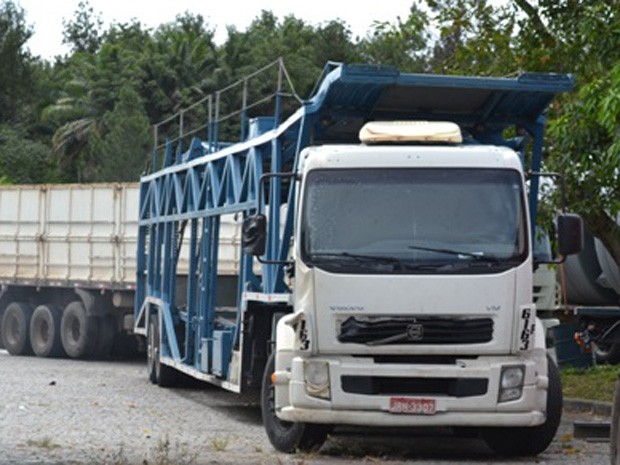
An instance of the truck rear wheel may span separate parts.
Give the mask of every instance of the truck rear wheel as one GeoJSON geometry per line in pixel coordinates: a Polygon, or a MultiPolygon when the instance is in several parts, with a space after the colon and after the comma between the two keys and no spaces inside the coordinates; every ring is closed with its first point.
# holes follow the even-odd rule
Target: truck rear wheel
{"type": "Polygon", "coordinates": [[[482,431],[482,437],[489,447],[499,455],[508,456],[534,456],[545,451],[555,436],[561,419],[563,399],[561,383],[557,366],[548,355],[547,359],[549,384],[547,392],[547,409],[545,422],[539,426],[531,427],[499,428],[489,428],[482,431]]]}
{"type": "Polygon", "coordinates": [[[264,372],[261,391],[261,404],[263,424],[269,439],[274,448],[281,452],[290,453],[298,451],[306,452],[320,448],[331,429],[330,425],[313,424],[294,422],[288,422],[280,420],[276,415],[275,410],[275,389],[270,378],[275,369],[275,353],[271,353],[264,372]]]}
{"type": "Polygon", "coordinates": [[[60,333],[60,326],[62,311],[60,307],[50,304],[40,305],[34,310],[31,318],[29,330],[31,343],[34,354],[40,357],[58,357],[64,355],[60,333]]]}
{"type": "Polygon", "coordinates": [[[1,336],[5,349],[12,355],[28,355],[32,354],[32,349],[30,341],[30,333],[29,329],[32,310],[26,303],[20,302],[12,302],[7,306],[2,319],[1,336]]]}
{"type": "Polygon", "coordinates": [[[62,346],[69,357],[74,358],[86,358],[92,355],[96,346],[97,340],[97,322],[96,317],[87,315],[86,309],[81,301],[74,301],[66,306],[61,321],[61,334],[62,346]]]}

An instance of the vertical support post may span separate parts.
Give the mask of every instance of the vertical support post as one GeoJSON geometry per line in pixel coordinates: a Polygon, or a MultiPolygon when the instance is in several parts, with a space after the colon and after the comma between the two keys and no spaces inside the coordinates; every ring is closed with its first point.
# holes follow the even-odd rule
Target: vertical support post
{"type": "Polygon", "coordinates": [[[179,164],[181,162],[181,158],[183,150],[184,123],[184,118],[185,110],[181,110],[179,113],[179,131],[175,157],[175,164],[179,164]]]}
{"type": "MultiPolygon", "coordinates": [[[[282,181],[280,177],[272,177],[270,181],[269,198],[269,223],[272,227],[268,228],[267,249],[267,260],[273,261],[278,259],[280,239],[280,217],[281,195],[281,185],[282,181]]],[[[263,292],[269,293],[273,293],[276,287],[277,268],[282,265],[267,264],[263,266],[263,292]]],[[[271,162],[270,173],[279,173],[282,169],[282,147],[278,137],[271,142],[271,162]]]]}
{"type": "Polygon", "coordinates": [[[241,113],[241,128],[240,140],[244,142],[247,138],[247,113],[248,91],[248,79],[246,78],[243,82],[242,106],[241,113]]]}
{"type": "Polygon", "coordinates": [[[167,221],[164,223],[163,246],[164,252],[163,270],[161,278],[162,296],[163,300],[172,304],[170,297],[170,276],[172,272],[172,232],[173,223],[167,221]]]}
{"type": "Polygon", "coordinates": [[[159,125],[155,124],[154,126],[153,124],[153,146],[152,165],[151,172],[154,172],[158,170],[158,165],[157,161],[158,157],[157,153],[158,147],[158,129],[159,125]]]}
{"type": "Polygon", "coordinates": [[[219,243],[220,215],[209,217],[209,268],[207,288],[207,304],[206,308],[207,314],[207,334],[212,338],[215,325],[216,309],[217,282],[219,243]]]}
{"type": "Polygon", "coordinates": [[[278,66],[277,87],[275,99],[274,124],[274,129],[280,124],[281,120],[282,96],[283,74],[284,66],[283,59],[280,57],[278,60],[278,66]]]}
{"type": "Polygon", "coordinates": [[[197,347],[200,347],[202,338],[212,339],[213,335],[215,315],[215,302],[217,271],[217,262],[219,231],[219,217],[211,217],[203,217],[203,225],[201,239],[201,251],[200,262],[201,276],[198,311],[201,313],[197,315],[200,323],[197,338],[197,347]]]}
{"type": "MultiPolygon", "coordinates": [[[[533,136],[533,141],[531,165],[530,169],[534,172],[539,172],[541,168],[542,160],[544,133],[545,119],[543,116],[539,116],[535,124],[529,128],[533,136]]],[[[529,198],[529,206],[531,222],[531,234],[532,240],[534,240],[536,227],[538,208],[539,180],[539,176],[532,176],[530,181],[529,198]]]]}
{"type": "Polygon", "coordinates": [[[216,95],[215,108],[215,112],[213,128],[213,149],[214,151],[218,150],[219,144],[219,124],[220,114],[221,92],[217,90],[216,95]]]}
{"type": "Polygon", "coordinates": [[[210,93],[207,98],[207,110],[208,114],[207,133],[207,137],[208,149],[209,153],[213,152],[213,138],[214,134],[213,121],[213,105],[212,96],[210,93]]]}
{"type": "MultiPolygon", "coordinates": [[[[150,255],[146,255],[146,241],[148,225],[139,225],[138,230],[137,246],[136,269],[136,297],[134,301],[134,317],[137,317],[148,291],[147,286],[147,259],[150,255]]],[[[143,212],[147,211],[145,204],[149,187],[147,183],[140,184],[138,222],[147,218],[143,218],[143,212]]]]}
{"type": "MultiPolygon", "coordinates": [[[[187,321],[185,335],[185,362],[194,361],[194,363],[197,359],[191,343],[193,339],[192,334],[195,330],[196,299],[197,289],[197,279],[199,268],[199,256],[197,248],[198,242],[198,219],[194,218],[190,220],[190,231],[189,256],[187,284],[187,321]]],[[[200,345],[194,347],[200,348],[200,345]]]]}

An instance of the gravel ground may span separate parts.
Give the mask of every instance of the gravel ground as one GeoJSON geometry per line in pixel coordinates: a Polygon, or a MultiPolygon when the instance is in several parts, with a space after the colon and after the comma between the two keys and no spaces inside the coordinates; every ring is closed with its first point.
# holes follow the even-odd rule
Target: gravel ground
{"type": "Polygon", "coordinates": [[[560,432],[549,450],[538,458],[509,461],[495,459],[480,441],[449,436],[443,431],[433,431],[431,437],[404,431],[380,432],[353,430],[338,431],[317,454],[280,455],[272,449],[263,431],[258,406],[239,396],[208,385],[192,383],[176,389],[161,389],[147,382],[143,361],[95,362],[10,356],[0,349],[0,464],[69,464],[140,465],[262,464],[325,464],[382,463],[451,464],[469,462],[488,464],[495,463],[581,464],[596,465],[608,464],[608,445],[572,439],[572,421],[591,417],[586,413],[566,413],[560,432]]]}

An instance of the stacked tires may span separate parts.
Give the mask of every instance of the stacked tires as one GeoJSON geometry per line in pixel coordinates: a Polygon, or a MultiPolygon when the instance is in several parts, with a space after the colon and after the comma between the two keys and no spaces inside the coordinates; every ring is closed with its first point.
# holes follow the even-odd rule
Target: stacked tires
{"type": "Polygon", "coordinates": [[[10,302],[5,309],[0,328],[0,336],[5,349],[12,355],[34,355],[42,357],[62,357],[66,356],[77,359],[94,358],[104,358],[109,355],[114,341],[116,329],[113,317],[109,315],[99,317],[88,314],[82,301],[76,300],[62,308],[54,304],[42,304],[33,308],[25,302],[10,302]]]}

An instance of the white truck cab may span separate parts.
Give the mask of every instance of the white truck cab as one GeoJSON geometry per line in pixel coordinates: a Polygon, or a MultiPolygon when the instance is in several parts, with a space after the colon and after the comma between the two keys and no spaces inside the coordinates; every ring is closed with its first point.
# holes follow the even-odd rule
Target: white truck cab
{"type": "Polygon", "coordinates": [[[548,447],[560,421],[561,393],[556,367],[546,358],[544,333],[532,297],[532,245],[522,163],[516,152],[504,147],[460,144],[434,137],[431,144],[382,144],[308,147],[303,153],[294,245],[295,265],[294,312],[281,318],[277,327],[274,381],[276,421],[305,431],[301,439],[323,441],[326,429],[315,425],[429,426],[478,427],[493,450],[509,454],[536,453],[548,447]]]}

